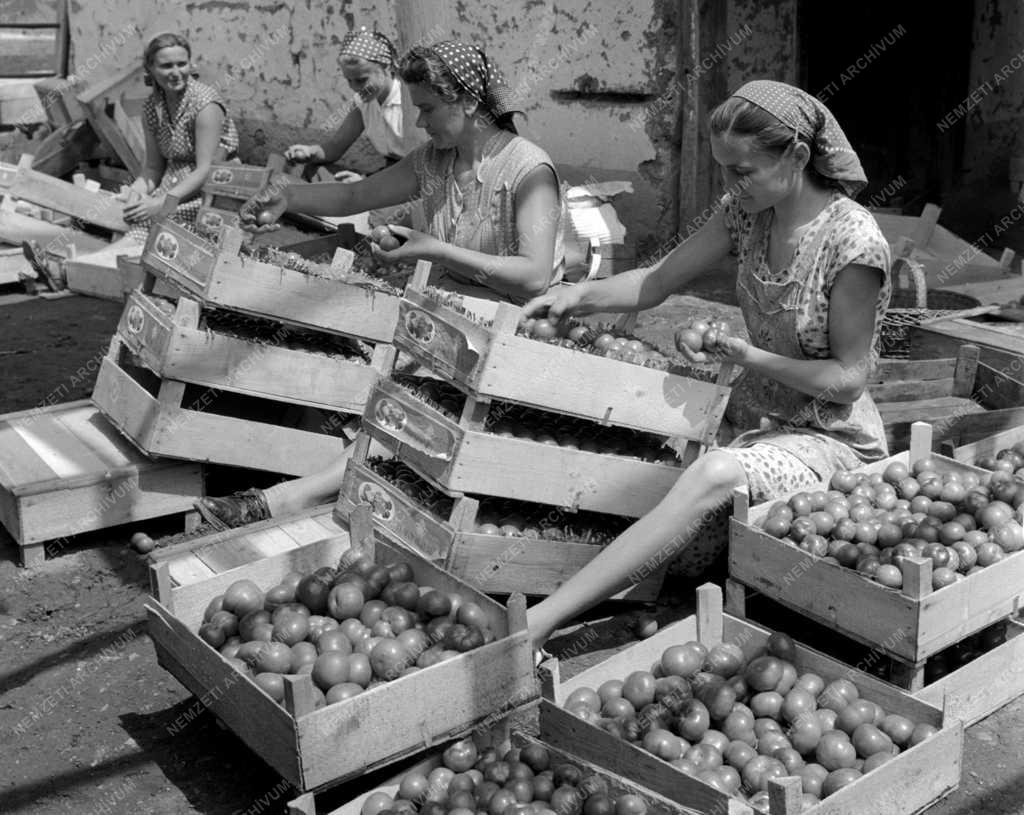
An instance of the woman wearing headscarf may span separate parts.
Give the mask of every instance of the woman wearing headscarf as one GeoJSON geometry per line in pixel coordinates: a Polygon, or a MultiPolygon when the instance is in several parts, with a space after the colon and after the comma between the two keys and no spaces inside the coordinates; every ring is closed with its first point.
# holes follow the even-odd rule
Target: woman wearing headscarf
{"type": "Polygon", "coordinates": [[[728,191],[711,220],[656,265],[538,297],[526,306],[526,313],[559,319],[596,312],[635,311],[653,307],[734,252],[738,255],[737,295],[751,341],[723,335],[709,353],[694,353],[680,343],[680,352],[696,363],[715,358],[743,366],[725,415],[739,434],[727,447],[713,448],[687,468],[665,498],[554,593],[529,611],[530,634],[538,648],[566,621],[676,556],[679,572],[698,574],[726,547],[730,498],[735,487],[748,487],[752,502],[761,502],[829,480],[834,472],[887,456],[883,422],[865,386],[876,356],[879,324],[891,294],[889,247],[870,213],[851,199],[868,183],[857,156],[828,108],[800,89],[776,81],[750,81],[712,112],[710,120],[712,154],[722,169],[728,191]]]}
{"type": "MultiPolygon", "coordinates": [[[[389,228],[405,242],[393,251],[373,250],[383,262],[432,261],[431,285],[485,299],[523,302],[546,291],[556,279],[562,258],[559,240],[564,211],[555,167],[545,151],[516,134],[508,86],[499,70],[480,49],[457,42],[442,42],[429,47],[415,47],[403,58],[400,72],[419,111],[418,125],[425,129],[431,140],[369,180],[348,184],[328,183],[275,187],[275,183],[239,210],[243,225],[255,226],[254,212],[268,208],[279,217],[287,210],[327,216],[348,214],[422,199],[426,233],[393,225],[389,228]]],[[[200,498],[196,507],[210,523],[236,526],[306,508],[334,499],[340,487],[346,462],[342,459],[321,473],[260,490],[249,490],[226,498],[200,498]]]]}
{"type": "MultiPolygon", "coordinates": [[[[397,74],[397,61],[395,48],[387,36],[363,27],[346,35],[341,44],[340,55],[342,73],[355,95],[354,105],[337,130],[324,144],[292,145],[285,152],[286,159],[297,163],[330,164],[339,160],[361,135],[365,135],[377,153],[384,157],[388,165],[395,163],[424,141],[423,135],[416,126],[416,114],[407,90],[397,74]]],[[[343,170],[335,176],[338,180],[351,181],[359,180],[359,174],[343,170]]]]}

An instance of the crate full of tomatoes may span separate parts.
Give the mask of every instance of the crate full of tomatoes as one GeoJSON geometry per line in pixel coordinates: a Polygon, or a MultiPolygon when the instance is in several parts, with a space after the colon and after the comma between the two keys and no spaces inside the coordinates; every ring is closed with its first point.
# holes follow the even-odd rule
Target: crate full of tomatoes
{"type": "Polygon", "coordinates": [[[797,643],[785,634],[775,633],[722,612],[720,590],[709,583],[698,590],[698,612],[562,682],[554,663],[540,711],[540,739],[599,764],[608,766],[672,800],[706,813],[753,811],[779,815],[836,815],[854,812],[917,812],[952,791],[960,782],[963,724],[939,710],[888,684],[797,643]]]}
{"type": "Polygon", "coordinates": [[[851,637],[921,670],[926,659],[1014,613],[1024,577],[1024,535],[1017,510],[1024,499],[1024,487],[1008,472],[990,472],[931,452],[930,425],[916,423],[909,451],[854,471],[836,473],[829,483],[748,510],[741,494],[732,520],[729,559],[730,578],[851,637]]]}
{"type": "Polygon", "coordinates": [[[514,597],[504,607],[407,549],[362,534],[359,545],[349,548],[347,535],[325,539],[182,586],[172,586],[165,562],[153,567],[157,596],[147,606],[148,626],[161,664],[208,706],[223,723],[299,791],[316,789],[418,752],[433,741],[463,734],[498,711],[509,711],[533,701],[537,693],[522,596],[514,597]]]}

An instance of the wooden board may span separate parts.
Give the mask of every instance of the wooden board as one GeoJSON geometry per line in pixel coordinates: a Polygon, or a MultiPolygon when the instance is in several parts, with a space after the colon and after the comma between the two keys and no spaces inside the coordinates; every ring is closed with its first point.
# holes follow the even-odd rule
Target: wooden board
{"type": "MultiPolygon", "coordinates": [[[[160,663],[209,706],[223,723],[299,791],[318,789],[414,754],[435,741],[464,733],[479,723],[527,705],[537,697],[523,598],[512,598],[506,608],[410,552],[379,541],[365,542],[366,551],[377,562],[405,561],[411,565],[416,583],[448,592],[453,590],[482,607],[497,638],[495,642],[389,683],[378,685],[351,699],[296,716],[276,703],[235,670],[195,634],[208,601],[237,579],[251,579],[266,591],[290,571],[308,571],[323,565],[334,565],[348,546],[348,539],[328,538],[215,575],[205,581],[172,588],[164,564],[155,567],[151,577],[159,597],[147,606],[148,621],[160,663]],[[217,691],[231,684],[231,693],[217,691]]],[[[312,681],[305,676],[296,681],[300,689],[312,681]]]]}
{"type": "Polygon", "coordinates": [[[912,328],[910,333],[911,357],[915,359],[943,356],[954,356],[961,345],[969,343],[979,346],[981,352],[980,361],[995,368],[1000,369],[1009,376],[1024,377],[1024,336],[1018,323],[1016,329],[1010,330],[1006,325],[969,319],[946,319],[926,322],[920,326],[912,328]]]}
{"type": "Polygon", "coordinates": [[[123,233],[129,231],[129,226],[122,218],[123,203],[114,199],[111,194],[100,191],[92,192],[86,189],[31,169],[30,164],[33,157],[23,154],[16,177],[9,191],[12,196],[65,213],[85,222],[99,226],[114,232],[123,233]]]}
{"type": "Polygon", "coordinates": [[[190,510],[194,500],[203,494],[202,470],[197,464],[150,460],[125,441],[86,400],[0,416],[0,520],[23,550],[23,558],[38,563],[44,555],[43,542],[71,535],[190,510]]]}
{"type": "MultiPolygon", "coordinates": [[[[369,504],[375,525],[382,535],[412,548],[478,588],[489,593],[509,593],[514,591],[540,596],[550,594],[564,581],[597,555],[602,547],[583,543],[521,537],[514,538],[476,533],[478,501],[465,497],[456,499],[449,516],[444,519],[403,493],[395,486],[358,461],[350,458],[336,504],[335,521],[344,524],[358,505],[369,504]]],[[[657,600],[667,564],[612,598],[646,602],[657,600]]]]}
{"type": "Polygon", "coordinates": [[[276,320],[303,328],[340,334],[369,341],[390,343],[394,336],[399,297],[385,292],[239,257],[240,236],[219,246],[202,239],[172,221],[164,221],[151,230],[142,259],[144,268],[209,305],[276,320]]]}
{"type": "Polygon", "coordinates": [[[450,494],[475,493],[576,509],[592,510],[635,518],[647,513],[662,500],[681,475],[682,467],[616,455],[604,455],[540,442],[499,436],[485,431],[468,429],[393,383],[382,381],[373,390],[363,416],[363,426],[369,434],[431,483],[450,494]]]}
{"type": "MultiPolygon", "coordinates": [[[[602,766],[609,766],[640,784],[675,801],[707,813],[725,813],[741,803],[634,746],[558,707],[578,687],[596,688],[607,679],[623,679],[632,671],[649,669],[668,646],[696,640],[709,646],[719,641],[738,644],[748,659],[764,650],[770,631],[722,612],[720,590],[709,583],[697,592],[717,596],[717,612],[698,605],[697,614],[660,630],[655,635],[561,682],[555,660],[545,665],[553,673],[540,708],[540,738],[602,766]]],[[[840,678],[852,681],[864,697],[881,704],[884,710],[941,728],[933,736],[812,807],[802,811],[807,815],[853,815],[862,813],[917,812],[955,789],[960,780],[963,724],[938,709],[875,678],[797,643],[796,670],[818,674],[827,682],[840,678]]],[[[772,815],[796,815],[800,809],[787,810],[773,805],[772,815]]]]}
{"type": "Polygon", "coordinates": [[[62,256],[67,256],[69,247],[74,246],[78,252],[96,251],[108,246],[108,242],[96,236],[72,227],[53,223],[0,207],[0,243],[19,245],[24,241],[32,240],[38,242],[42,248],[62,256]]]}
{"type": "Polygon", "coordinates": [[[148,455],[250,468],[298,476],[312,474],[324,469],[343,453],[346,446],[344,439],[267,423],[208,413],[177,402],[163,400],[153,395],[119,365],[115,356],[108,355],[102,362],[92,397],[93,403],[114,426],[148,455]]]}
{"type": "MultiPolygon", "coordinates": [[[[765,534],[760,526],[770,508],[766,503],[750,510],[747,519],[739,502],[730,521],[729,577],[841,633],[906,663],[916,664],[1014,612],[1024,591],[1024,557],[1019,552],[1008,556],[994,568],[985,569],[942,589],[930,590],[930,580],[918,595],[908,583],[902,590],[889,589],[851,569],[823,561],[798,548],[795,544],[765,534]]],[[[911,464],[911,455],[906,452],[862,469],[866,472],[880,472],[893,460],[911,464]]],[[[941,456],[934,456],[941,471],[968,468],[966,464],[941,456]]]]}
{"type": "Polygon", "coordinates": [[[129,114],[129,110],[135,111],[138,106],[132,101],[144,99],[149,94],[143,82],[144,70],[142,65],[137,64],[106,79],[88,85],[77,97],[92,128],[120,159],[131,174],[136,177],[141,174],[146,159],[146,139],[141,116],[129,114]]]}
{"type": "Polygon", "coordinates": [[[709,443],[717,432],[729,393],[727,387],[545,343],[514,335],[520,310],[504,303],[499,307],[493,328],[486,328],[410,288],[401,303],[394,343],[423,366],[448,379],[473,396],[503,400],[623,427],[709,443]]]}
{"type": "MultiPolygon", "coordinates": [[[[351,360],[343,356],[242,339],[201,327],[199,304],[183,297],[172,314],[160,309],[158,301],[138,290],[130,295],[118,326],[118,335],[145,366],[161,377],[259,397],[349,413],[362,413],[372,389],[381,376],[390,372],[395,356],[394,348],[385,345],[377,346],[371,363],[351,360]]],[[[282,342],[289,338],[286,330],[280,333],[282,342]]]]}
{"type": "MultiPolygon", "coordinates": [[[[689,815],[673,802],[634,783],[617,772],[599,767],[567,751],[555,747],[547,743],[520,733],[512,733],[511,743],[513,747],[521,749],[529,745],[541,746],[548,751],[552,767],[565,763],[574,764],[584,771],[584,777],[596,776],[604,780],[612,797],[628,794],[637,796],[643,800],[648,815],[689,815]]],[[[442,766],[442,754],[445,746],[430,751],[425,759],[374,788],[331,811],[328,815],[360,815],[365,800],[378,791],[396,798],[398,788],[403,777],[414,771],[427,775],[436,768],[442,766]]],[[[747,808],[746,812],[752,815],[753,811],[747,808]]],[[[485,738],[478,738],[477,742],[483,742],[485,738]]]]}

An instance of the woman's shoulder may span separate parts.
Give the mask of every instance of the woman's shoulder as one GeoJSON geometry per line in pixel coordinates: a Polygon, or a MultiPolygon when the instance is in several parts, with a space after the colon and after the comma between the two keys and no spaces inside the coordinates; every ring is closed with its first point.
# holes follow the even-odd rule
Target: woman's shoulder
{"type": "Polygon", "coordinates": [[[873,215],[867,208],[845,196],[838,198],[839,206],[833,218],[834,239],[847,244],[858,244],[867,248],[873,248],[888,247],[888,242],[873,215]]]}

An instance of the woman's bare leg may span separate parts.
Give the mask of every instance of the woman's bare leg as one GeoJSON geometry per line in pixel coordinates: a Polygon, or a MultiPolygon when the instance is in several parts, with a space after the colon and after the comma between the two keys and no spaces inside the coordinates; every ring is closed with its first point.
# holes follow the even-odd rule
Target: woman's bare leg
{"type": "Polygon", "coordinates": [[[747,483],[744,469],[726,450],[714,450],[701,457],[685,470],[671,490],[653,510],[636,522],[549,597],[528,610],[528,622],[534,646],[540,648],[557,628],[595,604],[610,597],[628,585],[638,581],[675,557],[706,520],[730,500],[734,489],[747,483]]]}
{"type": "Polygon", "coordinates": [[[326,468],[317,473],[277,484],[263,490],[264,495],[272,517],[280,517],[322,504],[333,502],[336,498],[341,487],[346,465],[353,452],[355,445],[350,444],[341,455],[326,468]]]}

